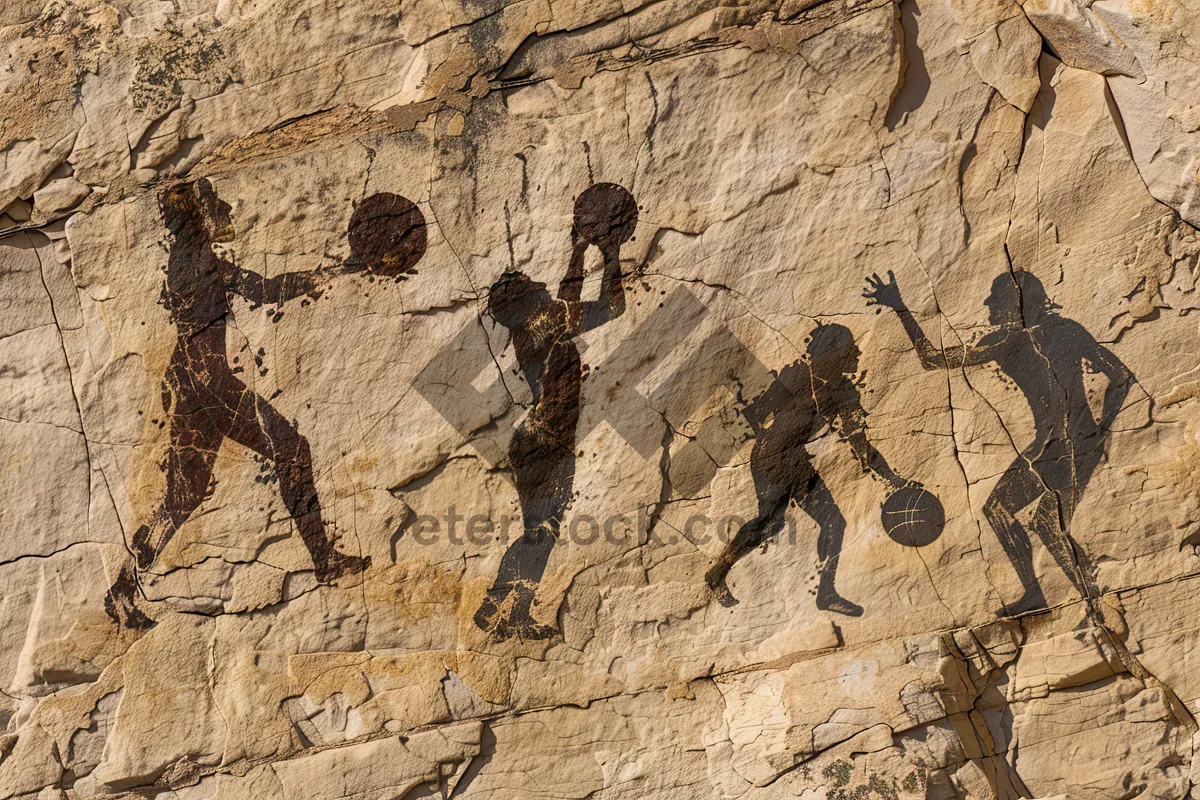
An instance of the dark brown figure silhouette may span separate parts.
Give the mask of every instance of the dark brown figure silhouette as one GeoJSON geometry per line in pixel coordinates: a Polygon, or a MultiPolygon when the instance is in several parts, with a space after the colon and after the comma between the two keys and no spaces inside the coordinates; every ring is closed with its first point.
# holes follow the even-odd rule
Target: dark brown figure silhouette
{"type": "Polygon", "coordinates": [[[345,265],[266,278],[237,266],[214,253],[212,244],[231,239],[230,205],[220,200],[210,183],[203,179],[168,188],[160,197],[161,216],[172,238],[162,297],[179,336],[163,382],[162,402],[170,417],[170,444],[164,463],[167,483],[164,497],[150,524],[139,527],[131,542],[136,565],[125,565],[106,599],[106,610],[116,621],[130,628],[148,628],[154,623],[135,606],[136,570],[149,568],[163,548],[209,493],[214,462],[225,439],[232,439],[273,464],[284,501],[313,560],[317,581],[324,583],[365,570],[370,560],[337,552],[324,524],[315,487],[310,446],[294,425],[246,386],[233,372],[226,358],[226,315],[231,311],[228,294],[238,294],[254,303],[275,306],[304,295],[318,296],[320,283],[334,275],[368,269],[395,276],[409,272],[424,251],[425,235],[419,212],[404,197],[382,194],[365,199],[351,222],[351,257],[345,265]],[[408,240],[396,243],[396,231],[407,231],[408,240]],[[381,247],[363,251],[363,242],[381,247]]]}
{"type": "Polygon", "coordinates": [[[618,248],[633,234],[637,219],[637,205],[627,190],[615,184],[590,185],[575,201],[571,260],[555,300],[544,285],[519,272],[505,272],[489,291],[488,313],[511,332],[518,363],[532,391],[533,405],[511,440],[509,456],[522,509],[524,534],[506,550],[495,581],[475,616],[476,624],[500,641],[515,636],[528,639],[553,637],[555,629],[534,622],[529,612],[572,492],[575,469],[575,439],[584,369],[573,337],[623,314],[625,302],[618,248]],[[594,301],[581,301],[585,251],[594,244],[603,254],[604,272],[600,297],[594,301]]]}
{"type": "Polygon", "coordinates": [[[783,369],[769,388],[742,411],[756,435],[750,461],[759,505],[759,516],[743,525],[705,577],[708,584],[724,607],[734,606],[738,602],[726,585],[727,574],[736,562],[783,529],[787,507],[793,501],[819,525],[818,550],[820,573],[816,604],[818,608],[859,617],[864,609],[839,595],[834,584],[846,523],[833,497],[814,465],[804,446],[819,437],[826,423],[850,446],[865,472],[869,471],[895,489],[906,485],[868,440],[866,418],[856,383],[860,354],[851,332],[842,325],[821,325],[814,331],[807,349],[807,360],[797,360],[783,369]]]}
{"type": "Polygon", "coordinates": [[[1125,366],[1078,323],[1057,314],[1038,278],[1023,270],[999,275],[994,281],[986,304],[993,329],[974,344],[941,349],[934,347],[902,300],[891,270],[886,279],[870,275],[864,296],[869,304],[895,309],[925,369],[954,369],[993,362],[1020,388],[1032,410],[1036,431],[1034,441],[1020,453],[992,490],[982,509],[1023,584],[1023,597],[1002,607],[998,615],[1009,616],[1046,607],[1046,599],[1034,572],[1032,543],[1027,528],[1016,519],[1017,512],[1037,503],[1029,525],[1091,608],[1099,598],[1093,565],[1067,531],[1087,484],[1104,453],[1104,443],[1128,393],[1133,376],[1125,366]],[[1082,376],[1085,361],[1108,378],[1100,420],[1093,419],[1082,376]]]}

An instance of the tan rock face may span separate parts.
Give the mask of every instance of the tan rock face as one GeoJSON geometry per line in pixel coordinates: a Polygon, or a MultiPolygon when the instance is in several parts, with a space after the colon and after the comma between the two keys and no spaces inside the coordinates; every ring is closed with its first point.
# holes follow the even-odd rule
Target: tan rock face
{"type": "Polygon", "coordinates": [[[1200,8],[1191,2],[882,0],[443,3],[61,0],[7,3],[0,15],[0,703],[0,799],[807,798],[831,800],[1195,798],[1200,501],[1200,334],[1197,330],[1200,8]]]}

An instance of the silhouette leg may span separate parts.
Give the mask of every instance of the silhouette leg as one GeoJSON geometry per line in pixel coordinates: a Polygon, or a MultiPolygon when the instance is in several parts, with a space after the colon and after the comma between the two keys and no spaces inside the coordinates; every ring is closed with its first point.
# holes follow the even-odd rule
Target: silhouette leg
{"type": "Polygon", "coordinates": [[[540,639],[552,637],[555,632],[552,627],[535,623],[531,610],[539,582],[554,546],[559,529],[558,520],[553,520],[538,528],[526,529],[522,536],[505,551],[496,579],[475,616],[475,624],[482,629],[491,631],[496,640],[501,641],[516,636],[523,639],[540,639]],[[504,605],[510,601],[511,605],[504,614],[504,605]]]}
{"type": "Polygon", "coordinates": [[[1081,597],[1086,601],[1090,611],[1094,611],[1099,595],[1094,568],[1086,554],[1069,536],[1068,529],[1080,496],[1103,454],[1102,442],[1095,429],[1076,432],[1071,439],[1056,439],[1049,442],[1032,465],[1047,490],[1038,503],[1029,524],[1032,532],[1036,533],[1081,597]]]}
{"type": "Polygon", "coordinates": [[[1054,558],[1056,563],[1091,609],[1099,597],[1095,568],[1084,550],[1073,541],[1068,532],[1070,522],[1085,487],[1103,453],[1101,443],[1094,437],[1080,437],[1076,443],[1086,449],[1079,453],[1064,443],[1056,458],[1046,458],[1034,464],[1044,483],[1052,489],[1042,498],[1031,520],[1030,526],[1054,558]]]}
{"type": "Polygon", "coordinates": [[[706,573],[706,581],[722,606],[731,607],[739,602],[729,589],[726,582],[729,571],[740,559],[779,532],[784,524],[786,510],[791,497],[784,487],[772,485],[760,490],[758,517],[742,525],[733,539],[706,573]]]}
{"type": "Polygon", "coordinates": [[[1064,535],[1074,552],[1075,560],[1084,582],[1092,591],[1095,597],[1099,597],[1097,568],[1083,549],[1075,541],[1069,531],[1070,522],[1083,497],[1086,487],[1105,456],[1104,444],[1106,433],[1097,429],[1093,431],[1087,431],[1073,438],[1074,450],[1074,471],[1070,495],[1071,503],[1063,508],[1061,516],[1066,529],[1064,535]]]}
{"type": "Polygon", "coordinates": [[[137,607],[135,599],[138,592],[136,570],[132,561],[127,561],[123,565],[105,597],[104,605],[107,615],[120,626],[135,630],[148,630],[155,626],[155,622],[137,607]]]}
{"type": "Polygon", "coordinates": [[[1023,588],[1023,595],[1018,601],[1006,605],[999,611],[999,616],[1010,616],[1045,607],[1046,601],[1034,571],[1032,544],[1025,528],[1014,515],[1035,501],[1041,499],[1048,489],[1023,456],[1019,456],[1002,476],[985,502],[983,511],[1019,578],[1023,588]]]}
{"type": "Polygon", "coordinates": [[[1061,525],[1064,518],[1060,505],[1059,495],[1054,492],[1047,492],[1039,503],[1029,525],[1053,557],[1056,563],[1068,578],[1081,597],[1091,603],[1098,594],[1091,591],[1089,576],[1086,571],[1091,561],[1074,545],[1061,525]]]}
{"type": "Polygon", "coordinates": [[[341,553],[335,550],[333,539],[326,533],[314,481],[311,453],[308,443],[295,426],[289,422],[265,400],[245,389],[229,437],[272,462],[278,476],[282,499],[292,516],[313,561],[316,579],[321,583],[330,583],[345,574],[359,574],[370,564],[370,559],[341,553]]]}
{"type": "Polygon", "coordinates": [[[203,502],[208,495],[214,465],[223,437],[216,427],[197,425],[195,419],[186,419],[181,416],[173,419],[172,442],[166,458],[166,474],[167,484],[164,500],[146,536],[142,537],[135,534],[135,551],[140,569],[147,569],[182,525],[203,502]]]}
{"type": "Polygon", "coordinates": [[[864,612],[862,607],[840,596],[835,587],[837,566],[841,553],[846,523],[832,495],[819,475],[814,474],[809,481],[807,492],[797,498],[799,506],[819,525],[818,554],[820,577],[817,598],[817,608],[852,616],[861,616],[864,612]]]}
{"type": "Polygon", "coordinates": [[[163,501],[153,517],[151,525],[142,525],[135,533],[131,544],[135,561],[122,567],[105,600],[106,611],[113,620],[126,627],[145,630],[155,624],[136,607],[135,598],[137,591],[136,568],[148,569],[179,528],[204,500],[207,494],[215,460],[223,438],[223,421],[220,416],[194,412],[180,412],[172,416],[169,448],[164,462],[167,483],[163,501]]]}
{"type": "Polygon", "coordinates": [[[1107,434],[1097,428],[1086,427],[1082,430],[1073,431],[1071,438],[1071,454],[1073,462],[1073,475],[1070,486],[1073,500],[1072,510],[1080,501],[1087,485],[1105,455],[1104,445],[1107,434]]]}
{"type": "MultiPolygon", "coordinates": [[[[475,625],[484,630],[489,630],[498,641],[517,636],[524,639],[550,638],[556,633],[552,627],[536,623],[530,613],[536,591],[556,541],[562,519],[571,495],[575,465],[574,453],[557,447],[530,447],[528,452],[523,452],[528,443],[514,441],[514,450],[520,457],[512,458],[522,510],[524,534],[505,551],[496,579],[474,617],[475,625]],[[511,605],[506,611],[505,606],[511,599],[511,605]]],[[[526,435],[518,431],[518,438],[526,435]]]]}

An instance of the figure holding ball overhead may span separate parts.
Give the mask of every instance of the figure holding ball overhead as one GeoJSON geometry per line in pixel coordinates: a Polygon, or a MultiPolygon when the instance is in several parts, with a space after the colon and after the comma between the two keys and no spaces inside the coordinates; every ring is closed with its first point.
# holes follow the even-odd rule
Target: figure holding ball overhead
{"type": "Polygon", "coordinates": [[[569,263],[555,298],[543,284],[518,271],[505,272],[490,288],[486,313],[509,330],[519,367],[532,392],[533,405],[513,435],[508,454],[521,506],[524,532],[504,553],[494,582],[474,616],[475,624],[499,642],[510,638],[545,639],[558,635],[554,627],[536,622],[532,614],[536,593],[572,495],[576,463],[575,441],[584,371],[575,337],[621,316],[626,307],[619,247],[632,237],[638,220],[638,206],[627,189],[613,183],[596,183],[584,190],[575,201],[569,263]],[[592,247],[598,248],[604,264],[599,298],[582,300],[585,254],[592,247]]]}
{"type": "Polygon", "coordinates": [[[133,558],[122,567],[104,602],[108,615],[122,627],[145,630],[155,624],[136,604],[138,571],[150,568],[169,541],[207,498],[218,453],[228,439],[250,450],[272,466],[283,500],[310,555],[317,582],[328,585],[344,575],[362,573],[371,559],[340,552],[326,527],[315,487],[310,446],[295,424],[240,379],[226,358],[226,336],[231,294],[275,310],[297,297],[318,297],[325,282],[339,275],[366,271],[399,279],[413,272],[426,247],[424,220],[419,210],[402,196],[380,193],[364,199],[354,211],[348,232],[351,253],[344,263],[268,277],[242,267],[213,250],[213,245],[234,238],[230,205],[220,198],[210,181],[203,178],[170,186],[159,197],[159,212],[169,235],[169,251],[161,300],[176,327],[177,341],[162,383],[161,399],[169,424],[169,445],[163,464],[167,485],[157,510],[134,534],[130,546],[133,558]]]}
{"type": "Polygon", "coordinates": [[[846,523],[832,495],[804,446],[819,437],[827,424],[849,445],[865,471],[884,481],[896,496],[905,493],[931,494],[898,476],[868,440],[866,418],[856,382],[861,354],[850,331],[842,325],[820,325],[813,331],[806,357],[783,368],[769,388],[742,411],[756,436],[750,460],[758,501],[759,516],[744,525],[706,574],[706,581],[722,605],[729,607],[738,603],[726,583],[729,570],[743,557],[783,529],[787,509],[793,502],[819,525],[817,550],[820,574],[816,603],[818,608],[850,616],[861,616],[863,607],[841,596],[834,586],[846,523]]]}

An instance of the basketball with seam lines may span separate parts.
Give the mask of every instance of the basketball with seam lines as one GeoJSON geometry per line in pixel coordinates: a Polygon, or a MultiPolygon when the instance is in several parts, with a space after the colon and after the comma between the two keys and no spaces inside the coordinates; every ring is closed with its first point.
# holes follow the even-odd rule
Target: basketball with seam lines
{"type": "Polygon", "coordinates": [[[936,496],[923,487],[909,484],[891,493],[882,506],[881,523],[891,539],[902,545],[910,547],[921,547],[930,544],[939,537],[944,527],[945,520],[944,509],[936,496]]]}

